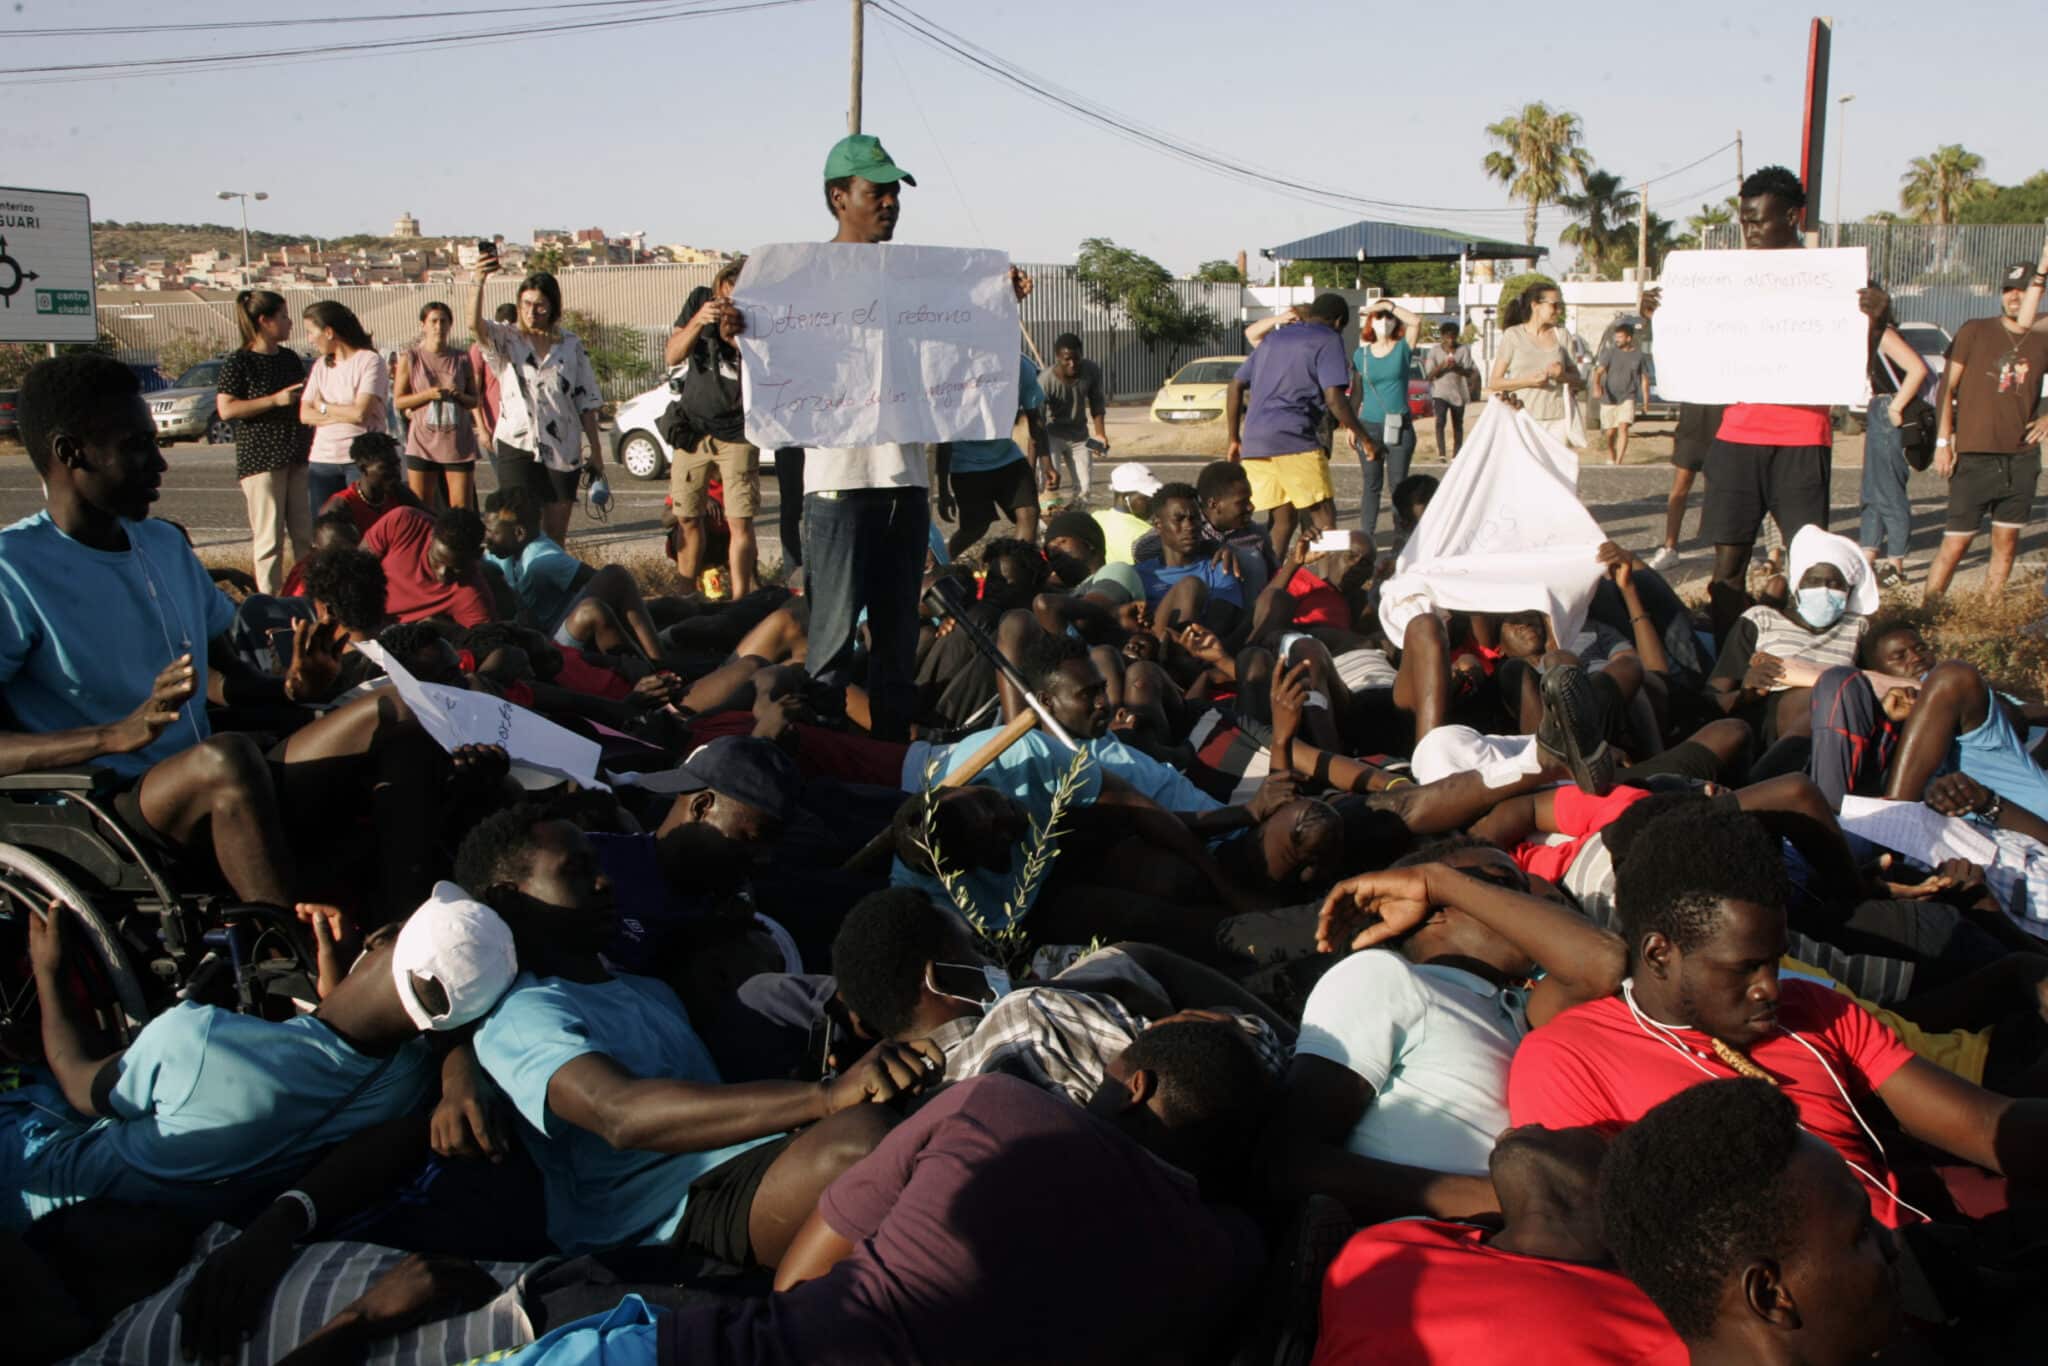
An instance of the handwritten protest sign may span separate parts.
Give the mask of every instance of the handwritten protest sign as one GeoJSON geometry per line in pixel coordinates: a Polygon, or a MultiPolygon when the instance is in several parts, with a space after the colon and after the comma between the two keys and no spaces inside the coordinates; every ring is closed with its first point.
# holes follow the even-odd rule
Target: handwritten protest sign
{"type": "Polygon", "coordinates": [[[759,446],[843,447],[891,443],[989,439],[1010,434],[1017,412],[1019,313],[1008,278],[1009,258],[998,251],[916,246],[810,243],[765,246],[750,256],[733,295],[747,322],[740,344],[747,440],[759,446]]]}
{"type": "Polygon", "coordinates": [[[1659,397],[1697,403],[1852,404],[1865,395],[1868,321],[1858,308],[1857,292],[1869,282],[1865,248],[1804,250],[1672,252],[1665,260],[1659,281],[1663,299],[1654,319],[1654,362],[1659,397]]]}
{"type": "Polygon", "coordinates": [[[596,775],[602,749],[598,744],[492,694],[420,682],[377,643],[359,641],[355,648],[383,667],[401,698],[407,703],[428,735],[450,753],[465,745],[495,745],[503,747],[513,761],[513,777],[530,789],[570,778],[586,787],[604,787],[596,775]]]}

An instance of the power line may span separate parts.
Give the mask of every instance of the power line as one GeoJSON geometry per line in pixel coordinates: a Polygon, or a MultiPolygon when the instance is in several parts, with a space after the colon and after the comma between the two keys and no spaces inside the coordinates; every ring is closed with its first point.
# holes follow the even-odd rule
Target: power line
{"type": "Polygon", "coordinates": [[[353,26],[374,22],[400,22],[432,19],[485,16],[496,17],[514,13],[631,7],[663,3],[663,0],[559,0],[553,3],[445,10],[424,10],[405,13],[238,20],[218,20],[209,22],[59,27],[0,30],[0,38],[34,38],[135,36],[190,32],[213,32],[238,29],[347,25],[353,26]]]}
{"type": "Polygon", "coordinates": [[[533,26],[422,35],[418,36],[236,53],[143,58],[53,66],[0,68],[0,85],[33,85],[200,72],[393,54],[399,52],[522,41],[565,34],[629,28],[656,23],[709,17],[809,3],[809,0],[693,0],[683,6],[662,11],[533,26]]]}

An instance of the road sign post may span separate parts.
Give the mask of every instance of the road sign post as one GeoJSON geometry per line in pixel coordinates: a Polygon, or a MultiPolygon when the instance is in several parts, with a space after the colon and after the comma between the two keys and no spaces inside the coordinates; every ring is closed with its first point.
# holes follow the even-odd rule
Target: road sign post
{"type": "Polygon", "coordinates": [[[89,199],[83,194],[0,186],[0,342],[92,343],[98,338],[89,199]]]}

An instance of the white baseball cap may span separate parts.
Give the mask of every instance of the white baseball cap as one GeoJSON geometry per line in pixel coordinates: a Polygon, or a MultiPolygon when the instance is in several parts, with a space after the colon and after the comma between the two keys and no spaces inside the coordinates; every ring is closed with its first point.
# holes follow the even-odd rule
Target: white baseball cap
{"type": "Polygon", "coordinates": [[[455,884],[444,881],[436,883],[431,896],[404,922],[396,939],[391,961],[398,996],[409,1017],[421,1030],[447,1030],[461,1027],[485,1015],[510,986],[518,970],[512,931],[495,911],[474,900],[455,884]],[[413,975],[434,980],[446,995],[447,1011],[435,1016],[412,987],[413,975]]]}
{"type": "Polygon", "coordinates": [[[1113,492],[1150,496],[1157,493],[1163,484],[1144,463],[1127,462],[1116,466],[1111,471],[1110,486],[1113,492]]]}

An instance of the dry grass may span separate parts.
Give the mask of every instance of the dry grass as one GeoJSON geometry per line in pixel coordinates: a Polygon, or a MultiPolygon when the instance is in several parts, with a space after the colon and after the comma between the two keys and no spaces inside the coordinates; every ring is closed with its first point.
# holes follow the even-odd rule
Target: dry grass
{"type": "Polygon", "coordinates": [[[1996,598],[1979,591],[1957,592],[1929,607],[1911,599],[1918,593],[1889,595],[1881,616],[1886,619],[1901,619],[1918,627],[1938,657],[1960,659],[1975,664],[1993,686],[2029,698],[2048,697],[2048,633],[2031,633],[2024,629],[2042,618],[2048,605],[2040,596],[2038,582],[2016,576],[2011,586],[1996,598]]]}

